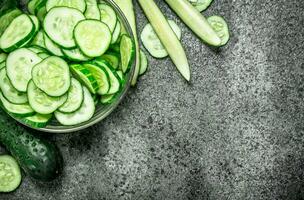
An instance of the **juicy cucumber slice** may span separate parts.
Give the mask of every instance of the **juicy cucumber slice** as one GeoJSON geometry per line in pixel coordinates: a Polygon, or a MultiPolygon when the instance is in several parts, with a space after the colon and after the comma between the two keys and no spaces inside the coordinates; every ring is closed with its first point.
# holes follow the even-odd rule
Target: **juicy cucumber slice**
{"type": "Polygon", "coordinates": [[[146,71],[148,66],[148,62],[147,58],[145,54],[141,49],[140,51],[140,57],[141,63],[140,68],[139,75],[143,75],[146,71]]]}
{"type": "Polygon", "coordinates": [[[33,46],[37,46],[45,49],[46,47],[45,48],[44,34],[42,30],[40,30],[37,34],[33,40],[31,44],[33,46]]]}
{"type": "Polygon", "coordinates": [[[0,92],[0,99],[3,107],[7,112],[11,113],[16,116],[21,117],[23,117],[32,116],[35,112],[29,104],[14,104],[10,102],[3,96],[2,92],[0,92]]]}
{"type": "Polygon", "coordinates": [[[81,105],[83,101],[83,91],[82,86],[79,81],[75,80],[77,79],[72,78],[71,81],[71,85],[68,92],[68,98],[66,102],[58,109],[61,112],[66,113],[70,113],[76,111],[81,105]]]}
{"type": "Polygon", "coordinates": [[[135,54],[135,47],[134,43],[130,37],[124,34],[121,39],[120,46],[121,64],[122,70],[124,73],[128,72],[132,65],[135,54]]]}
{"type": "Polygon", "coordinates": [[[106,61],[99,59],[94,61],[96,62],[95,63],[101,67],[103,67],[105,69],[109,76],[110,87],[109,91],[105,94],[112,94],[117,93],[120,89],[121,87],[120,78],[116,72],[106,61]]]}
{"type": "Polygon", "coordinates": [[[57,120],[63,125],[74,125],[79,124],[85,122],[89,120],[93,117],[95,110],[95,105],[94,100],[88,89],[85,87],[83,87],[84,95],[84,99],[82,104],[80,108],[76,111],[72,113],[64,113],[57,111],[54,113],[57,120]]]}
{"type": "Polygon", "coordinates": [[[91,93],[95,94],[99,89],[99,86],[97,81],[89,70],[83,66],[79,64],[74,64],[70,66],[70,69],[75,78],[82,83],[89,89],[91,93]]]}
{"type": "Polygon", "coordinates": [[[101,16],[100,20],[108,26],[111,32],[112,33],[113,33],[117,23],[117,17],[116,13],[109,5],[102,3],[103,4],[98,4],[98,7],[100,12],[100,16],[101,16]]]}
{"type": "Polygon", "coordinates": [[[60,46],[69,49],[77,47],[73,37],[73,33],[74,29],[78,22],[85,19],[84,15],[78,10],[73,8],[63,7],[55,7],[50,10],[45,17],[44,22],[44,28],[46,33],[50,38],[53,41],[60,46]]]}
{"type": "Polygon", "coordinates": [[[108,73],[106,69],[102,66],[97,65],[89,63],[85,63],[87,64],[82,65],[89,70],[97,81],[99,88],[99,89],[97,92],[97,94],[102,95],[107,94],[110,89],[110,78],[108,73]]]}
{"type": "Polygon", "coordinates": [[[121,25],[119,21],[117,21],[117,23],[113,33],[112,36],[111,44],[113,44],[117,42],[119,38],[121,29],[121,25]]]}
{"type": "Polygon", "coordinates": [[[71,82],[69,67],[67,63],[62,59],[58,57],[54,56],[50,56],[42,61],[42,62],[34,66],[32,70],[32,79],[36,86],[48,95],[51,96],[57,97],[61,96],[67,92],[70,86],[70,80],[71,82]]]}
{"type": "Polygon", "coordinates": [[[24,104],[28,102],[27,96],[26,93],[22,93],[16,90],[12,85],[9,79],[6,74],[6,70],[4,67],[0,72],[0,88],[5,98],[12,103],[17,104],[24,104]]]}
{"type": "MultiPolygon", "coordinates": [[[[102,59],[107,61],[111,66],[113,68],[116,70],[117,70],[119,66],[120,58],[119,54],[112,52],[107,52],[107,53],[101,56],[100,58],[102,59]]],[[[99,58],[95,58],[98,59],[99,59],[99,58]]]]}
{"type": "Polygon", "coordinates": [[[12,84],[18,91],[22,92],[26,92],[28,81],[32,78],[31,74],[33,66],[41,62],[42,60],[37,54],[30,50],[25,48],[21,48],[14,51],[9,54],[6,61],[6,67],[7,75],[9,78],[12,84]]]}
{"type": "Polygon", "coordinates": [[[68,7],[77,9],[81,12],[83,13],[86,9],[86,4],[84,0],[48,0],[46,4],[46,10],[49,11],[54,7],[68,7]]]}
{"type": "Polygon", "coordinates": [[[214,0],[198,0],[194,1],[192,0],[188,0],[197,10],[201,12],[206,10],[211,4],[213,1],[214,0]]]}
{"type": "Polygon", "coordinates": [[[28,125],[35,128],[42,128],[46,127],[48,123],[51,119],[52,118],[52,114],[47,114],[45,115],[37,113],[37,114],[22,119],[23,122],[28,125]]]}
{"type": "Polygon", "coordinates": [[[18,9],[14,9],[6,13],[0,17],[0,37],[6,29],[13,20],[17,17],[23,13],[18,9]]]}
{"type": "Polygon", "coordinates": [[[59,57],[63,56],[63,54],[59,46],[52,41],[45,33],[44,35],[44,40],[46,49],[51,53],[56,56],[60,56],[59,57]]]}
{"type": "Polygon", "coordinates": [[[99,21],[95,20],[84,20],[80,22],[79,22],[75,28],[74,33],[74,35],[76,42],[80,49],[86,56],[91,57],[96,57],[100,56],[105,53],[107,49],[108,49],[111,42],[111,33],[107,25],[99,21]]]}
{"type": "Polygon", "coordinates": [[[14,19],[7,28],[2,35],[0,39],[0,47],[3,51],[8,52],[10,52],[18,48],[24,44],[26,42],[30,40],[35,32],[35,26],[29,16],[25,14],[22,14],[14,19]]]}
{"type": "Polygon", "coordinates": [[[86,10],[84,14],[87,19],[93,19],[100,20],[100,12],[97,5],[97,1],[95,0],[85,0],[86,2],[86,10]]]}
{"type": "Polygon", "coordinates": [[[16,189],[17,189],[21,182],[21,173],[20,168],[16,160],[12,157],[8,155],[0,155],[0,192],[10,192],[15,190],[16,189]]]}
{"type": "Polygon", "coordinates": [[[33,81],[30,81],[28,85],[28,91],[27,93],[30,106],[31,104],[32,109],[41,114],[48,114],[52,113],[65,103],[68,97],[68,95],[66,94],[62,96],[58,97],[52,97],[48,95],[41,90],[35,85],[33,81]]]}
{"type": "Polygon", "coordinates": [[[87,61],[91,59],[91,58],[84,55],[79,48],[75,48],[77,49],[72,49],[70,50],[66,49],[62,49],[61,48],[62,52],[67,59],[73,61],[78,62],[87,61]]]}
{"type": "MultiPolygon", "coordinates": [[[[152,27],[151,24],[147,24],[144,28],[141,34],[141,39],[143,43],[144,46],[153,57],[158,58],[163,58],[169,55],[168,54],[168,53],[162,44],[152,27]]],[[[170,26],[176,35],[179,40],[181,39],[181,30],[175,22],[171,20],[168,20],[168,22],[170,26]]]]}
{"type": "Polygon", "coordinates": [[[228,42],[230,37],[229,33],[229,29],[227,24],[225,20],[222,17],[218,16],[212,16],[207,18],[208,23],[209,23],[216,33],[220,38],[221,39],[221,43],[220,46],[224,46],[228,42]]]}

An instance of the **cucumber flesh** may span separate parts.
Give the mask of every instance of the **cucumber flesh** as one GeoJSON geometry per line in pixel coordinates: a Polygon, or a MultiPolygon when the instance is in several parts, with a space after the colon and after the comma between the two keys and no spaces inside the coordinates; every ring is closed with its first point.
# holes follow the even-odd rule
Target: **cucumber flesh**
{"type": "Polygon", "coordinates": [[[191,0],[187,0],[200,12],[205,11],[211,4],[213,1],[214,0],[197,0],[195,1],[191,0]]]}
{"type": "Polygon", "coordinates": [[[148,61],[146,56],[144,52],[142,50],[140,51],[141,63],[140,68],[139,75],[143,75],[146,71],[148,66],[148,61]]]}
{"type": "Polygon", "coordinates": [[[68,125],[66,126],[79,124],[85,122],[89,120],[93,117],[95,110],[95,105],[94,100],[91,95],[89,91],[86,87],[83,87],[84,95],[84,99],[82,104],[80,108],[76,111],[72,113],[64,113],[57,111],[54,113],[57,120],[63,125],[68,125]]]}
{"type": "Polygon", "coordinates": [[[10,192],[15,190],[16,189],[17,189],[21,182],[21,172],[18,164],[16,160],[12,157],[8,155],[0,155],[0,192],[10,192]]]}
{"type": "Polygon", "coordinates": [[[115,12],[109,5],[105,4],[99,4],[98,7],[100,12],[100,16],[101,16],[100,20],[108,26],[112,34],[114,31],[116,26],[118,19],[117,21],[117,16],[115,12]]]}
{"type": "Polygon", "coordinates": [[[117,42],[119,38],[121,30],[121,25],[119,21],[117,21],[117,23],[113,33],[112,36],[111,44],[113,44],[117,42]]]}
{"type": "Polygon", "coordinates": [[[42,61],[42,62],[34,66],[32,70],[32,79],[36,86],[43,91],[48,95],[57,97],[61,96],[67,92],[70,86],[70,73],[68,64],[62,59],[58,57],[54,56],[50,56],[42,61]]]}
{"type": "Polygon", "coordinates": [[[60,56],[59,57],[63,56],[63,54],[59,46],[52,41],[45,33],[44,35],[44,40],[46,49],[51,53],[56,56],[60,56]]]}
{"type": "Polygon", "coordinates": [[[77,49],[66,50],[68,49],[62,49],[62,52],[67,59],[73,61],[79,62],[86,61],[90,60],[91,58],[84,55],[79,48],[75,48],[77,49]]]}
{"type": "Polygon", "coordinates": [[[46,10],[49,11],[54,7],[68,7],[78,9],[80,12],[84,12],[86,9],[86,4],[84,0],[48,0],[46,4],[46,10]]]}
{"type": "Polygon", "coordinates": [[[42,30],[40,30],[37,34],[33,40],[31,44],[33,46],[37,46],[45,49],[46,47],[45,48],[44,34],[42,30]]]}
{"type": "Polygon", "coordinates": [[[37,113],[37,114],[22,119],[23,122],[28,125],[35,128],[42,128],[46,127],[48,123],[51,119],[52,118],[52,114],[47,114],[45,115],[37,113]]]}
{"type": "Polygon", "coordinates": [[[13,9],[15,10],[12,10],[6,13],[0,17],[0,37],[6,29],[13,20],[17,17],[23,13],[18,9],[13,9]]]}
{"type": "Polygon", "coordinates": [[[85,0],[86,2],[86,6],[87,4],[86,10],[84,14],[87,19],[91,19],[100,20],[100,12],[98,8],[97,1],[95,0],[85,0]]]}
{"type": "Polygon", "coordinates": [[[218,46],[222,46],[226,45],[229,40],[230,36],[229,34],[229,30],[228,26],[226,22],[222,17],[218,16],[212,16],[207,18],[208,23],[210,24],[218,36],[221,40],[221,44],[218,46]]]}
{"type": "Polygon", "coordinates": [[[122,70],[124,73],[128,72],[132,65],[135,53],[135,48],[134,43],[130,37],[126,35],[123,35],[121,39],[120,46],[121,64],[122,70]]]}
{"type": "MultiPolygon", "coordinates": [[[[105,54],[100,57],[102,60],[106,60],[111,66],[113,68],[116,70],[118,69],[120,63],[120,59],[119,54],[113,53],[114,52],[109,52],[105,54]]],[[[97,60],[100,58],[96,58],[97,60]]]]}

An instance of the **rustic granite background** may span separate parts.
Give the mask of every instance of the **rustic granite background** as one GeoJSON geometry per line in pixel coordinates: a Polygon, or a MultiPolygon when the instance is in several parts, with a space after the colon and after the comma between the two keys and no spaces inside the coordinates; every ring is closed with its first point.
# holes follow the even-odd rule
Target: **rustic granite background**
{"type": "MultiPolygon", "coordinates": [[[[53,135],[43,134],[58,145],[64,157],[65,165],[62,176],[53,182],[45,184],[38,183],[25,176],[19,189],[9,194],[0,194],[0,200],[118,200],[122,199],[147,200],[197,200],[201,199],[216,200],[304,200],[304,99],[304,5],[302,0],[270,0],[266,1],[238,0],[216,0],[204,15],[209,16],[215,14],[224,16],[229,23],[231,34],[231,39],[228,45],[216,51],[205,46],[193,34],[175,15],[162,0],[156,2],[168,17],[173,19],[181,26],[183,33],[182,42],[188,55],[192,70],[192,80],[189,85],[182,79],[169,59],[157,60],[149,57],[150,67],[145,76],[141,77],[136,88],[132,89],[125,100],[113,114],[101,123],[84,131],[68,135],[53,135]]],[[[140,32],[147,21],[138,5],[136,5],[138,28],[140,32]]],[[[1,120],[7,122],[6,116],[1,112],[1,120]]],[[[17,126],[13,121],[7,127],[17,126]]]]}

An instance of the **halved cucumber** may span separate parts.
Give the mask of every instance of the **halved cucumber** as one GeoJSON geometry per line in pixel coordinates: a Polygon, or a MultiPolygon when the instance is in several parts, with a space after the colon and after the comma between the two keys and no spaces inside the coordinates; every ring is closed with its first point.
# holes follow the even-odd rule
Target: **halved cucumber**
{"type": "Polygon", "coordinates": [[[84,20],[80,22],[79,22],[75,28],[74,33],[74,35],[76,42],[80,49],[86,56],[91,57],[96,57],[100,56],[105,53],[107,49],[108,49],[111,42],[111,33],[107,25],[99,21],[95,20],[84,20]]]}
{"type": "Polygon", "coordinates": [[[7,112],[11,113],[16,116],[21,117],[23,117],[32,116],[35,112],[29,104],[14,104],[10,102],[3,96],[2,92],[0,92],[0,99],[3,107],[7,112]]]}
{"type": "Polygon", "coordinates": [[[3,51],[8,52],[10,52],[18,48],[24,44],[26,42],[30,40],[35,32],[35,26],[29,16],[25,14],[22,14],[14,19],[7,28],[2,35],[0,39],[0,47],[3,51]]]}
{"type": "MultiPolygon", "coordinates": [[[[168,54],[168,53],[162,44],[152,27],[151,24],[147,24],[144,28],[141,34],[141,39],[144,46],[153,57],[158,58],[163,58],[169,55],[168,54]]],[[[168,20],[168,22],[174,32],[179,40],[181,39],[181,30],[175,22],[171,20],[168,20]]]]}
{"type": "Polygon", "coordinates": [[[86,56],[81,52],[79,48],[75,48],[77,49],[72,49],[70,50],[66,49],[62,49],[61,48],[62,52],[67,59],[73,61],[78,62],[87,61],[91,59],[91,58],[86,56]]]}
{"type": "Polygon", "coordinates": [[[28,102],[27,96],[26,93],[22,93],[16,90],[12,85],[9,79],[6,74],[6,70],[4,67],[0,72],[0,86],[2,93],[6,99],[12,103],[17,104],[24,104],[28,102]]]}
{"type": "Polygon", "coordinates": [[[78,22],[85,19],[84,15],[78,10],[73,8],[63,7],[55,7],[50,10],[45,17],[44,22],[44,29],[46,33],[50,38],[52,40],[57,44],[65,48],[71,49],[76,47],[76,44],[73,37],[73,33],[74,29],[78,22]]]}
{"type": "MultiPolygon", "coordinates": [[[[119,54],[112,52],[107,52],[107,53],[101,56],[100,58],[102,59],[107,61],[111,66],[111,67],[115,69],[115,70],[118,69],[120,60],[120,58],[119,54]]],[[[99,59],[99,58],[95,58],[98,59],[99,59]]]]}
{"type": "Polygon", "coordinates": [[[8,155],[0,155],[0,192],[10,192],[15,190],[20,185],[21,181],[21,173],[20,168],[16,160],[12,157],[8,155]]]}
{"type": "Polygon", "coordinates": [[[103,4],[98,4],[98,7],[100,12],[100,16],[101,16],[100,20],[108,26],[111,32],[112,33],[113,33],[116,26],[117,20],[118,22],[116,13],[109,5],[102,3],[103,4]]]}
{"type": "Polygon", "coordinates": [[[88,69],[79,64],[74,64],[70,66],[70,69],[75,78],[82,83],[89,89],[91,93],[95,94],[99,89],[99,86],[97,81],[92,74],[88,69]]]}
{"type": "Polygon", "coordinates": [[[110,80],[109,75],[106,69],[102,66],[97,65],[89,63],[84,64],[82,65],[89,70],[97,81],[97,82],[99,86],[99,90],[97,92],[97,94],[102,95],[107,94],[110,89],[110,80]]]}
{"type": "Polygon", "coordinates": [[[97,5],[97,1],[95,0],[85,0],[86,2],[86,10],[84,14],[87,19],[93,19],[100,20],[100,12],[97,5]]]}
{"type": "Polygon", "coordinates": [[[84,12],[86,9],[86,4],[84,0],[48,0],[46,4],[46,8],[48,12],[50,10],[54,7],[63,7],[61,6],[68,7],[78,9],[79,11],[84,12]]]}
{"type": "Polygon", "coordinates": [[[38,46],[45,49],[46,47],[45,48],[44,34],[42,30],[40,30],[35,37],[31,44],[33,46],[38,46]]]}
{"type": "Polygon", "coordinates": [[[125,35],[123,35],[121,39],[120,46],[121,63],[122,71],[125,73],[130,69],[133,62],[133,60],[135,56],[135,47],[134,42],[129,36],[125,35]]]}
{"type": "Polygon", "coordinates": [[[37,114],[22,119],[23,122],[28,125],[32,127],[38,128],[42,128],[46,127],[48,123],[51,119],[53,115],[51,114],[45,114],[47,115],[37,113],[37,114]]]}
{"type": "Polygon", "coordinates": [[[101,67],[103,67],[105,69],[109,76],[110,87],[109,91],[105,94],[113,94],[119,91],[121,86],[120,79],[120,78],[114,69],[104,60],[98,59],[99,60],[95,60],[95,63],[101,67]]]}
{"type": "Polygon", "coordinates": [[[29,103],[33,110],[34,110],[38,113],[43,114],[48,114],[52,113],[65,103],[68,97],[67,93],[62,96],[58,97],[52,97],[48,95],[41,90],[35,85],[33,81],[30,81],[28,85],[28,92],[27,92],[29,103]]]}
{"type": "Polygon", "coordinates": [[[80,108],[76,111],[72,113],[64,113],[57,111],[54,113],[57,120],[63,125],[74,125],[79,124],[85,122],[89,120],[93,117],[95,110],[95,106],[94,101],[90,93],[86,87],[83,87],[84,95],[84,99],[82,104],[80,108]]]}
{"type": "Polygon", "coordinates": [[[6,61],[6,67],[7,75],[9,78],[12,84],[18,91],[22,92],[26,92],[28,81],[32,78],[31,74],[33,66],[41,62],[42,60],[37,54],[30,50],[25,48],[21,48],[14,51],[9,54],[6,61]]]}
{"type": "Polygon", "coordinates": [[[50,56],[42,61],[42,62],[34,66],[32,70],[32,79],[36,86],[48,95],[50,96],[54,96],[56,97],[61,96],[67,92],[70,86],[70,80],[71,82],[69,67],[67,63],[62,59],[58,57],[54,56],[50,56]]]}
{"type": "Polygon", "coordinates": [[[76,111],[81,105],[83,101],[83,91],[82,86],[79,81],[75,80],[77,79],[72,78],[71,81],[71,85],[68,92],[68,98],[66,102],[58,109],[61,112],[66,113],[70,113],[76,111]]]}
{"type": "Polygon", "coordinates": [[[117,21],[117,23],[113,33],[112,36],[111,44],[113,44],[117,42],[119,38],[121,29],[121,25],[119,21],[117,21]]]}
{"type": "Polygon", "coordinates": [[[227,24],[225,20],[222,17],[218,16],[212,16],[207,18],[208,23],[209,23],[216,33],[220,38],[221,39],[221,43],[220,46],[224,46],[228,42],[230,37],[229,33],[229,29],[227,24]]]}
{"type": "Polygon", "coordinates": [[[146,71],[148,66],[148,62],[147,58],[145,54],[141,49],[140,51],[140,58],[141,62],[140,67],[139,75],[143,75],[146,71]]]}
{"type": "Polygon", "coordinates": [[[14,9],[6,13],[0,17],[0,37],[6,29],[13,20],[17,17],[23,13],[18,9],[14,9]]]}
{"type": "Polygon", "coordinates": [[[61,56],[59,57],[63,56],[63,54],[59,46],[52,41],[45,33],[44,35],[44,40],[46,49],[51,53],[56,56],[61,56]]]}

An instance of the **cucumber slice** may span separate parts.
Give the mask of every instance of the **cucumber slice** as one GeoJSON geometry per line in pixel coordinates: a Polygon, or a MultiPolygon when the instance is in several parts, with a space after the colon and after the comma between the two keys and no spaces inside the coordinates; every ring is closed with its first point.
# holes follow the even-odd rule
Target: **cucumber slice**
{"type": "Polygon", "coordinates": [[[3,63],[0,63],[0,69],[2,69],[6,67],[6,63],[5,62],[1,62],[3,63]]]}
{"type": "Polygon", "coordinates": [[[35,9],[37,5],[38,2],[40,2],[40,0],[32,0],[27,4],[27,8],[30,14],[34,15],[35,13],[35,9]]]}
{"type": "Polygon", "coordinates": [[[81,105],[83,101],[83,91],[82,86],[79,81],[75,80],[77,79],[72,78],[71,81],[71,85],[68,92],[68,98],[66,102],[58,109],[61,112],[66,113],[70,113],[76,111],[81,105]]]}
{"type": "Polygon", "coordinates": [[[111,44],[113,44],[117,42],[119,38],[121,29],[121,25],[119,21],[117,21],[117,23],[113,33],[112,36],[111,44]]]}
{"type": "Polygon", "coordinates": [[[120,83],[120,79],[118,75],[114,69],[105,61],[100,59],[99,59],[94,62],[99,66],[102,67],[105,69],[109,76],[110,88],[108,92],[105,94],[112,94],[117,93],[120,89],[121,85],[120,83]]]}
{"type": "Polygon", "coordinates": [[[140,68],[139,75],[143,75],[146,71],[148,66],[148,62],[147,58],[145,54],[141,49],[140,51],[140,57],[141,63],[140,68]]]}
{"type": "Polygon", "coordinates": [[[52,114],[47,114],[45,115],[37,113],[37,114],[22,119],[23,122],[28,125],[35,128],[42,128],[46,127],[48,123],[51,119],[52,118],[52,114]]]}
{"type": "Polygon", "coordinates": [[[93,19],[100,20],[100,12],[98,8],[97,1],[95,0],[85,0],[86,2],[86,6],[87,4],[86,10],[84,14],[87,19],[93,19]]]}
{"type": "Polygon", "coordinates": [[[45,49],[38,46],[34,46],[30,47],[27,49],[37,54],[42,53],[46,53],[46,50],[45,49]]]}
{"type": "Polygon", "coordinates": [[[48,0],[46,4],[46,10],[49,11],[54,7],[68,7],[77,9],[81,12],[83,13],[86,9],[86,4],[84,0],[48,0]]]}
{"type": "Polygon", "coordinates": [[[27,46],[29,43],[33,43],[32,42],[36,36],[39,31],[40,27],[40,23],[37,17],[33,15],[29,15],[29,16],[33,23],[35,27],[35,30],[31,37],[20,46],[20,48],[27,46]]]}
{"type": "Polygon", "coordinates": [[[57,120],[63,125],[74,125],[79,124],[85,122],[89,120],[93,117],[95,110],[95,104],[93,99],[89,91],[86,87],[83,87],[84,95],[84,99],[82,104],[80,108],[76,111],[72,113],[64,113],[57,111],[54,113],[57,120]]]}
{"type": "Polygon", "coordinates": [[[112,104],[110,103],[114,102],[116,95],[117,94],[111,94],[109,95],[105,95],[101,96],[100,101],[102,104],[112,104]]]}
{"type": "Polygon", "coordinates": [[[227,24],[225,20],[222,17],[218,16],[212,16],[207,18],[208,23],[209,23],[216,33],[221,40],[221,42],[220,46],[224,46],[228,42],[230,37],[229,33],[229,29],[227,24]]]}
{"type": "Polygon", "coordinates": [[[0,17],[0,37],[6,29],[13,20],[17,17],[23,13],[18,9],[14,9],[6,13],[0,17]]]}
{"type": "Polygon", "coordinates": [[[34,9],[34,13],[37,15],[40,9],[44,7],[45,7],[47,0],[38,0],[35,4],[34,9]]]}
{"type": "Polygon", "coordinates": [[[28,104],[14,104],[10,102],[3,96],[2,92],[0,92],[0,99],[3,107],[7,112],[11,113],[16,116],[20,117],[24,117],[31,116],[35,113],[31,106],[28,104]]]}
{"type": "Polygon", "coordinates": [[[38,55],[41,59],[45,59],[49,57],[50,57],[50,55],[46,53],[38,53],[38,55]]]}
{"type": "Polygon", "coordinates": [[[109,5],[105,4],[99,4],[98,7],[100,12],[100,16],[101,16],[100,20],[108,26],[111,32],[112,33],[113,33],[117,23],[117,17],[116,13],[109,5]]]}
{"type": "Polygon", "coordinates": [[[75,28],[74,33],[74,35],[76,42],[80,49],[86,56],[91,57],[96,57],[100,56],[105,53],[107,49],[108,49],[111,42],[111,33],[107,25],[99,21],[95,20],[84,20],[80,22],[79,22],[75,28]]]}
{"type": "Polygon", "coordinates": [[[41,62],[42,60],[37,54],[30,50],[25,48],[21,48],[21,49],[16,50],[9,54],[6,61],[6,67],[7,75],[9,78],[12,84],[18,91],[22,92],[26,92],[28,81],[32,78],[31,74],[33,66],[41,62]]]}
{"type": "Polygon", "coordinates": [[[22,14],[14,19],[7,28],[2,35],[0,39],[0,46],[2,50],[6,52],[10,52],[18,48],[24,44],[26,42],[30,40],[35,32],[35,27],[32,21],[28,15],[24,14],[22,14]]]}
{"type": "Polygon", "coordinates": [[[27,96],[26,93],[22,93],[16,90],[12,85],[9,79],[6,74],[6,70],[4,67],[0,72],[0,86],[2,93],[6,99],[12,103],[17,104],[24,104],[28,102],[27,96]]]}
{"type": "Polygon", "coordinates": [[[63,56],[63,54],[59,46],[52,41],[45,33],[44,35],[44,40],[46,49],[51,53],[56,56],[60,56],[59,57],[63,56]]]}
{"type": "Polygon", "coordinates": [[[34,66],[32,70],[32,79],[36,86],[48,95],[51,96],[57,97],[61,96],[67,92],[70,86],[70,73],[68,64],[62,59],[58,57],[52,56],[50,56],[42,61],[42,62],[34,66]]]}
{"type": "Polygon", "coordinates": [[[65,103],[68,97],[68,95],[66,94],[62,96],[58,97],[52,97],[48,95],[41,90],[35,85],[33,81],[30,81],[28,85],[28,92],[27,92],[29,103],[33,110],[34,110],[38,113],[43,114],[48,114],[52,113],[65,103]]]}
{"type": "Polygon", "coordinates": [[[103,66],[95,65],[90,63],[86,63],[86,64],[82,65],[89,70],[97,81],[99,88],[99,89],[97,92],[97,94],[102,95],[107,94],[110,89],[110,80],[109,75],[107,71],[103,66]]]}
{"type": "Polygon", "coordinates": [[[77,49],[68,50],[66,49],[62,49],[62,52],[67,59],[73,61],[78,62],[87,61],[91,59],[92,58],[90,58],[86,56],[81,52],[79,48],[75,48],[77,49]]]}
{"type": "Polygon", "coordinates": [[[84,15],[78,10],[73,8],[63,7],[55,7],[50,10],[45,17],[44,22],[44,28],[46,33],[49,37],[52,40],[61,47],[69,49],[77,47],[73,37],[73,33],[74,29],[78,22],[85,19],[84,15]]]}
{"type": "Polygon", "coordinates": [[[125,35],[123,35],[121,39],[120,46],[121,64],[122,70],[124,73],[128,72],[131,67],[133,60],[135,56],[135,47],[134,42],[129,36],[125,35]]]}
{"type": "Polygon", "coordinates": [[[46,8],[45,6],[44,6],[40,8],[37,13],[37,16],[40,21],[43,22],[44,19],[47,13],[46,8]]]}
{"type": "Polygon", "coordinates": [[[37,46],[45,49],[46,47],[45,48],[44,34],[42,30],[40,30],[37,34],[33,40],[31,44],[33,46],[37,46]]]}
{"type": "MultiPolygon", "coordinates": [[[[119,56],[120,55],[113,52],[109,52],[105,54],[100,57],[102,60],[106,60],[111,66],[113,68],[116,70],[118,69],[120,60],[119,56]]],[[[95,58],[98,59],[100,58],[95,58]]]]}
{"type": "MultiPolygon", "coordinates": [[[[153,57],[158,58],[163,58],[169,55],[168,54],[168,53],[162,44],[152,27],[151,24],[147,24],[144,28],[141,34],[141,39],[143,43],[144,46],[153,57]]],[[[170,26],[176,35],[179,40],[181,39],[181,30],[175,22],[171,20],[168,20],[168,22],[170,26]]]]}
{"type": "Polygon", "coordinates": [[[70,66],[70,69],[75,78],[82,83],[89,89],[91,93],[95,94],[99,89],[99,86],[97,81],[92,74],[88,69],[79,64],[74,64],[70,66]]]}
{"type": "Polygon", "coordinates": [[[205,11],[211,4],[213,1],[214,0],[197,0],[195,1],[191,0],[187,0],[200,12],[205,11]]]}
{"type": "Polygon", "coordinates": [[[21,173],[20,168],[16,160],[12,157],[8,155],[0,155],[0,192],[10,192],[15,190],[16,189],[17,189],[21,182],[21,173]]]}
{"type": "Polygon", "coordinates": [[[7,54],[4,53],[0,53],[0,63],[1,63],[5,62],[7,58],[7,54]]]}

